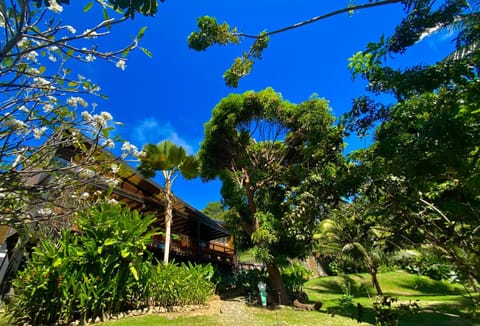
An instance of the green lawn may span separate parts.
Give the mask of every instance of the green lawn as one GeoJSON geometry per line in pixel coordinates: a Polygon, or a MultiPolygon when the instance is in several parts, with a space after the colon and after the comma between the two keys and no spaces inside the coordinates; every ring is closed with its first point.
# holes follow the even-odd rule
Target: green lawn
{"type": "MultiPolygon", "coordinates": [[[[438,326],[447,325],[480,325],[480,320],[473,319],[473,313],[474,307],[465,290],[461,284],[452,284],[442,281],[436,281],[424,276],[415,275],[404,272],[391,272],[379,274],[379,280],[384,293],[397,298],[402,302],[414,301],[419,300],[420,312],[402,319],[399,325],[434,325],[438,326]]],[[[356,306],[358,302],[364,306],[363,319],[372,324],[374,320],[372,304],[376,294],[371,285],[369,274],[350,274],[350,275],[312,279],[303,286],[311,301],[322,301],[324,305],[322,311],[333,311],[344,316],[356,316],[357,312],[356,306]],[[346,291],[354,297],[353,305],[347,306],[341,306],[338,300],[346,291]]]]}
{"type": "MultiPolygon", "coordinates": [[[[304,289],[311,301],[321,300],[324,304],[320,312],[296,311],[289,307],[273,310],[256,307],[249,307],[245,309],[248,318],[235,320],[235,326],[280,325],[323,325],[327,326],[370,325],[374,322],[372,305],[375,295],[368,274],[352,274],[350,275],[312,279],[305,284],[304,289]],[[345,292],[346,288],[353,297],[353,304],[344,306],[339,304],[339,300],[345,292]],[[363,323],[359,324],[356,320],[357,312],[356,303],[363,305],[363,323]]],[[[435,281],[426,277],[414,275],[403,272],[391,272],[378,275],[384,293],[397,297],[402,301],[419,300],[420,312],[402,319],[399,325],[428,325],[441,326],[480,325],[480,320],[474,319],[472,313],[473,307],[472,302],[468,298],[463,287],[458,284],[453,285],[446,282],[435,281]]],[[[182,325],[197,325],[201,326],[232,325],[231,321],[227,323],[220,313],[204,315],[199,311],[193,315],[178,313],[161,314],[128,318],[117,321],[106,322],[98,325],[113,326],[182,325]]]]}

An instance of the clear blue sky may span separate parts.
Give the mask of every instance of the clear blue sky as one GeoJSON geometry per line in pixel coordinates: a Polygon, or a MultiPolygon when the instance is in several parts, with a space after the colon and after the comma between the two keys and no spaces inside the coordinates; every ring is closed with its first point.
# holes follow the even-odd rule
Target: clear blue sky
{"type": "MultiPolygon", "coordinates": [[[[121,136],[139,147],[148,142],[156,143],[164,139],[169,139],[187,148],[191,154],[196,152],[203,137],[203,125],[208,120],[215,105],[228,94],[272,87],[283,95],[284,99],[297,103],[307,99],[314,93],[329,100],[334,115],[339,116],[350,109],[352,99],[364,93],[364,82],[360,80],[354,82],[347,68],[348,58],[358,51],[363,50],[368,42],[377,41],[382,34],[390,35],[403,15],[401,5],[391,5],[357,12],[351,16],[344,14],[272,37],[269,46],[264,52],[263,59],[255,65],[253,73],[240,82],[239,88],[232,89],[225,86],[222,74],[250,43],[246,41],[243,45],[212,48],[200,53],[189,49],[186,40],[189,33],[196,29],[196,18],[205,15],[216,17],[219,22],[226,21],[235,26],[242,32],[256,34],[265,29],[272,30],[341,8],[346,5],[346,1],[231,0],[212,0],[192,1],[169,0],[159,5],[158,15],[153,18],[137,17],[132,21],[113,29],[107,43],[109,48],[125,44],[134,38],[141,27],[148,26],[140,45],[150,50],[153,55],[152,60],[139,51],[129,54],[126,71],[98,61],[82,65],[79,72],[91,78],[101,86],[103,93],[109,96],[109,101],[98,101],[98,110],[111,112],[116,120],[125,123],[118,131],[121,136]]],[[[198,209],[204,208],[208,202],[220,200],[220,182],[203,183],[199,180],[189,181],[178,180],[173,189],[175,194],[198,209]]],[[[443,56],[451,45],[449,37],[445,33],[427,38],[406,55],[396,59],[395,64],[403,65],[413,63],[422,64],[443,56]]],[[[84,2],[65,7],[65,21],[80,31],[95,22],[92,11],[87,14],[79,13],[84,2]]],[[[366,145],[351,139],[348,149],[366,145]]],[[[156,181],[161,183],[160,175],[156,181]]]]}

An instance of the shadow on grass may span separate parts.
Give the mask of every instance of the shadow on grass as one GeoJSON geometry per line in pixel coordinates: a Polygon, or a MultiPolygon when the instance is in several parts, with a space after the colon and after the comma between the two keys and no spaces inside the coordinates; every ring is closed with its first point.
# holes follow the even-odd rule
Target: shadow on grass
{"type": "MultiPolygon", "coordinates": [[[[480,326],[480,319],[475,317],[474,306],[473,302],[468,297],[457,297],[454,301],[429,303],[428,301],[421,301],[421,296],[417,296],[421,308],[417,313],[402,315],[398,325],[402,326],[415,325],[450,326],[462,325],[469,326],[480,326]]],[[[319,313],[324,313],[333,317],[340,316],[351,318],[355,320],[371,324],[375,324],[375,317],[373,308],[364,306],[358,307],[358,305],[352,304],[350,305],[331,305],[326,308],[321,309],[319,313]]]]}
{"type": "Polygon", "coordinates": [[[410,289],[416,291],[422,292],[422,295],[444,295],[453,294],[461,294],[465,292],[458,288],[454,288],[450,284],[440,281],[438,281],[424,277],[417,276],[414,280],[406,280],[404,281],[400,280],[396,281],[397,285],[405,289],[410,289]]]}
{"type": "Polygon", "coordinates": [[[307,287],[312,292],[316,292],[320,294],[324,293],[333,294],[343,295],[344,294],[351,295],[355,297],[368,297],[376,294],[371,286],[369,285],[370,279],[366,276],[362,274],[349,274],[347,275],[342,275],[330,280],[322,280],[321,285],[313,285],[307,287]]]}

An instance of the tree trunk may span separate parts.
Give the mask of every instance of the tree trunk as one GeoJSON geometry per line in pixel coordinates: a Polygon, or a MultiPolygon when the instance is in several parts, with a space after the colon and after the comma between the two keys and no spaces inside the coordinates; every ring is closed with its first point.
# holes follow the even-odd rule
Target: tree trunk
{"type": "Polygon", "coordinates": [[[383,295],[383,292],[380,286],[380,284],[377,277],[377,270],[374,266],[374,268],[370,268],[370,273],[372,281],[372,283],[375,288],[378,295],[383,295]]]}
{"type": "Polygon", "coordinates": [[[165,220],[165,233],[164,254],[164,258],[163,260],[164,264],[168,264],[169,260],[169,255],[171,239],[171,227],[173,216],[173,208],[171,190],[171,186],[170,182],[166,180],[165,187],[166,193],[166,197],[165,220]]]}
{"type": "Polygon", "coordinates": [[[279,304],[281,304],[285,305],[290,304],[290,300],[286,291],[283,281],[281,277],[280,271],[276,263],[272,262],[274,263],[269,263],[266,265],[270,280],[271,281],[274,292],[272,295],[275,299],[279,298],[280,300],[279,304]]]}

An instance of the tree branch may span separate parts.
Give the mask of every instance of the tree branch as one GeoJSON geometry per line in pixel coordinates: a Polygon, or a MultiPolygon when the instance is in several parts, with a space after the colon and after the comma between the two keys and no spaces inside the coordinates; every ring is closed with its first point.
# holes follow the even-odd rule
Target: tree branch
{"type": "Polygon", "coordinates": [[[358,10],[387,5],[401,2],[401,0],[385,0],[382,1],[364,4],[348,6],[348,7],[333,11],[329,13],[311,18],[311,19],[301,22],[285,27],[269,32],[264,33],[261,36],[242,33],[235,33],[232,35],[256,39],[284,32],[290,30],[305,26],[306,25],[334,16],[354,10],[358,10]]]}

